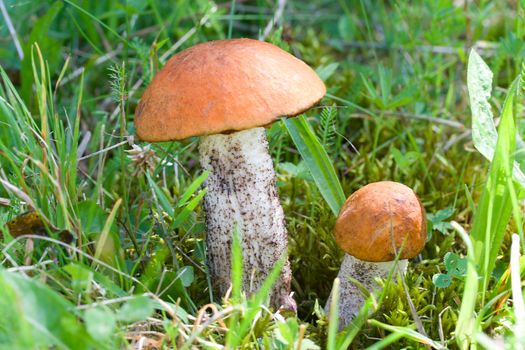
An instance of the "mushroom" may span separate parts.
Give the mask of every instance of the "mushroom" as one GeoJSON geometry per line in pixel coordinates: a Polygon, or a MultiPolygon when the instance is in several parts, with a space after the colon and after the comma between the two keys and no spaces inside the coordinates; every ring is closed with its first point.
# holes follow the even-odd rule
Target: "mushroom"
{"type": "MultiPolygon", "coordinates": [[[[334,230],[337,243],[346,252],[338,276],[340,283],[340,328],[347,326],[364,304],[365,299],[359,287],[351,281],[350,277],[356,280],[370,292],[377,291],[379,287],[374,278],[387,278],[394,265],[395,258],[399,253],[398,267],[404,273],[407,267],[408,259],[415,257],[423,249],[427,235],[425,211],[414,191],[403,184],[387,181],[382,181],[368,184],[355,192],[347,199],[340,211],[334,230]]],[[[329,308],[330,300],[328,300],[325,310],[329,308]]]]}
{"type": "MultiPolygon", "coordinates": [[[[205,196],[207,262],[214,286],[223,296],[230,286],[230,254],[233,229],[237,228],[241,234],[244,266],[243,289],[248,295],[257,290],[278,260],[287,254],[287,234],[283,211],[278,198],[275,174],[264,127],[284,116],[295,116],[319,102],[326,92],[324,84],[312,69],[303,62],[272,44],[250,39],[229,39],[199,44],[174,55],[156,75],[144,93],[137,108],[135,118],[136,133],[140,139],[153,142],[177,140],[200,135],[199,153],[201,166],[210,173],[205,183],[208,190],[205,196]]],[[[290,296],[291,270],[287,261],[270,295],[271,306],[295,310],[295,303],[290,296]]]]}

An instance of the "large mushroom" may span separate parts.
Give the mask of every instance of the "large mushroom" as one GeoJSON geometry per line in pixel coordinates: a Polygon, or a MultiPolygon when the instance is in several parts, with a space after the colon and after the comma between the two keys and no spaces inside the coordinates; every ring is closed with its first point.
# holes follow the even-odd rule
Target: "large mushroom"
{"type": "MultiPolygon", "coordinates": [[[[241,234],[244,266],[243,290],[249,294],[257,290],[277,261],[287,254],[287,235],[283,211],[278,198],[275,174],[264,127],[283,116],[297,115],[319,102],[326,92],[324,84],[312,69],[303,62],[272,44],[248,39],[233,39],[208,42],[191,47],[173,56],[158,73],[144,93],[136,111],[135,120],[136,132],[140,139],[153,142],[178,140],[201,135],[199,147],[201,166],[211,173],[206,181],[205,207],[207,230],[206,242],[209,270],[214,285],[223,296],[230,286],[230,253],[233,231],[236,226],[241,234]]],[[[294,310],[296,304],[290,297],[291,271],[287,261],[270,296],[271,305],[294,310]]]]}
{"type": "MultiPolygon", "coordinates": [[[[368,184],[355,192],[347,199],[341,209],[335,225],[335,237],[338,244],[346,253],[338,275],[340,282],[340,327],[346,326],[357,314],[364,303],[365,298],[361,290],[351,279],[355,279],[370,292],[377,291],[378,286],[374,279],[381,278],[385,279],[394,267],[395,257],[399,254],[398,265],[399,269],[404,272],[408,263],[407,259],[413,258],[423,249],[427,235],[425,211],[415,193],[408,187],[399,183],[387,181],[382,181],[368,184]]],[[[330,304],[330,299],[326,307],[327,311],[330,304]]]]}

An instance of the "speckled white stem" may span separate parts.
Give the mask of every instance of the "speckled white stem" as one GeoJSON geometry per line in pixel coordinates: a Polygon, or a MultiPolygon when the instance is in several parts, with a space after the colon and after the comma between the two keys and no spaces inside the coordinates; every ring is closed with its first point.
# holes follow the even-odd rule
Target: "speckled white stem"
{"type": "MultiPolygon", "coordinates": [[[[378,263],[362,261],[350,255],[346,254],[342,263],[338,276],[340,280],[340,289],[339,308],[340,320],[339,325],[340,329],[348,325],[357,314],[364,303],[365,299],[362,292],[355,284],[350,281],[349,277],[356,279],[370,292],[378,291],[379,287],[375,280],[378,277],[383,279],[387,278],[393,266],[394,262],[380,262],[378,263]]],[[[401,272],[405,273],[408,264],[408,260],[399,260],[398,262],[401,272]]],[[[328,313],[330,303],[332,295],[330,296],[324,309],[328,313]]],[[[397,276],[397,271],[394,271],[394,276],[397,276]]]]}
{"type": "MultiPolygon", "coordinates": [[[[223,296],[230,286],[231,248],[233,229],[236,224],[242,237],[242,245],[244,266],[243,289],[248,294],[255,292],[261,285],[275,264],[282,256],[287,254],[287,234],[283,211],[277,193],[275,172],[268,150],[265,128],[254,128],[245,131],[201,137],[199,146],[201,166],[210,172],[206,182],[208,190],[204,200],[206,214],[207,234],[206,240],[208,264],[214,286],[223,296]]],[[[281,306],[291,310],[295,310],[295,302],[290,298],[291,270],[287,261],[270,296],[271,305],[277,308],[281,306]]]]}

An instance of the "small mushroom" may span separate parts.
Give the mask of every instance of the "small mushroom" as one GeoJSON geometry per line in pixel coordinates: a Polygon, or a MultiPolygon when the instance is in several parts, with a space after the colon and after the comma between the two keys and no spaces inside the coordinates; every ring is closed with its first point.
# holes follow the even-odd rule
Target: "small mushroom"
{"type": "MultiPolygon", "coordinates": [[[[136,111],[135,120],[137,135],[144,141],[163,141],[178,140],[201,135],[199,147],[201,166],[210,172],[206,182],[208,190],[204,201],[207,229],[206,243],[209,269],[214,286],[224,295],[230,286],[232,232],[236,226],[241,234],[244,266],[243,290],[249,294],[257,290],[278,260],[287,254],[287,235],[283,211],[278,198],[275,174],[264,127],[284,116],[294,116],[310,108],[324,96],[327,88],[313,70],[303,62],[272,44],[250,39],[232,39],[215,41],[199,44],[174,55],[158,73],[144,93],[136,111]]],[[[270,296],[271,306],[294,310],[295,302],[290,297],[291,271],[287,261],[270,296]]]]}
{"type": "MultiPolygon", "coordinates": [[[[359,287],[351,281],[349,277],[359,281],[370,293],[379,289],[375,278],[386,278],[392,269],[395,258],[399,254],[398,266],[402,272],[406,271],[408,259],[415,257],[423,249],[427,236],[425,211],[415,193],[408,187],[399,183],[387,181],[368,184],[355,192],[346,200],[341,209],[335,225],[335,237],[338,244],[346,253],[338,275],[340,282],[340,328],[347,326],[363,305],[365,299],[359,287]]],[[[330,304],[330,299],[326,307],[327,311],[330,304]]]]}

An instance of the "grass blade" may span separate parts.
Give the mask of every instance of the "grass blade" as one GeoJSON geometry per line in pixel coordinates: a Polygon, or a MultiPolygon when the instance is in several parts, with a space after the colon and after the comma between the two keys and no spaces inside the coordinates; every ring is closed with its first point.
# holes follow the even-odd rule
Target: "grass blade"
{"type": "Polygon", "coordinates": [[[525,345],[525,307],[521,285],[520,266],[520,237],[516,234],[512,234],[511,257],[511,273],[512,295],[514,307],[515,321],[514,332],[516,336],[515,343],[515,348],[523,348],[525,345]]]}
{"type": "Polygon", "coordinates": [[[242,241],[239,230],[236,224],[233,231],[233,238],[231,254],[232,278],[232,293],[233,301],[237,303],[240,302],[242,286],[243,263],[242,248],[242,241]]]}
{"type": "Polygon", "coordinates": [[[177,215],[171,225],[171,229],[173,229],[177,228],[183,224],[190,215],[190,214],[194,212],[195,209],[200,202],[201,199],[203,198],[207,191],[207,189],[203,189],[191,200],[189,202],[177,215]]]}
{"type": "Polygon", "coordinates": [[[105,249],[107,249],[106,242],[107,244],[109,238],[111,227],[112,226],[119,208],[123,200],[119,198],[114,205],[105,223],[98,242],[97,243],[97,247],[95,253],[95,259],[99,259],[104,252],[105,249]]]}
{"type": "MultiPolygon", "coordinates": [[[[231,270],[232,292],[232,301],[235,303],[241,303],[242,281],[243,267],[242,246],[240,233],[236,224],[233,231],[233,237],[231,249],[231,270]]],[[[230,330],[226,336],[226,344],[238,344],[240,341],[238,333],[232,330],[237,329],[239,314],[240,313],[236,312],[230,317],[229,324],[230,330]]]]}
{"type": "Polygon", "coordinates": [[[409,328],[389,325],[372,319],[368,321],[372,325],[392,332],[395,334],[400,334],[406,338],[425,345],[428,345],[435,349],[447,349],[437,342],[421,334],[414,330],[409,328]]]}
{"type": "Polygon", "coordinates": [[[504,103],[497,144],[486,184],[480,200],[472,228],[471,237],[474,246],[475,262],[480,266],[482,293],[486,290],[505,232],[506,227],[512,213],[512,204],[507,179],[512,178],[512,168],[514,159],[515,141],[516,130],[513,111],[514,99],[519,82],[515,80],[504,103]]]}
{"type": "Polygon", "coordinates": [[[379,350],[387,347],[391,345],[403,337],[405,335],[402,333],[398,332],[396,333],[392,333],[385,337],[381,340],[366,349],[367,350],[379,350]]]}
{"type": "Polygon", "coordinates": [[[240,324],[238,328],[238,334],[242,336],[240,338],[246,333],[256,316],[259,312],[264,301],[268,299],[270,294],[271,289],[279,277],[280,274],[286,260],[286,256],[283,256],[274,266],[266,279],[256,294],[251,297],[248,302],[248,307],[240,324]]]}
{"type": "MultiPolygon", "coordinates": [[[[513,81],[503,107],[501,120],[498,131],[497,142],[487,180],[474,216],[470,238],[465,235],[468,248],[467,256],[469,264],[462,303],[456,328],[457,343],[461,348],[466,349],[474,341],[475,325],[474,313],[478,289],[481,293],[481,303],[483,307],[487,289],[504,236],[513,210],[511,191],[514,191],[511,180],[513,175],[514,155],[516,139],[516,129],[514,113],[514,99],[518,92],[520,76],[513,81]]],[[[472,75],[488,73],[472,72],[469,62],[469,94],[482,93],[485,99],[487,94],[474,85],[472,75]]],[[[485,125],[477,120],[476,109],[480,106],[473,106],[473,124],[485,125]]],[[[484,145],[479,152],[490,152],[490,148],[484,145]]],[[[478,61],[482,60],[473,52],[471,59],[478,61]]],[[[471,96],[472,103],[476,103],[477,97],[471,96]]],[[[490,135],[490,131],[485,130],[485,136],[490,135]]],[[[480,80],[479,84],[486,84],[486,81],[480,80]]],[[[458,232],[462,233],[462,228],[457,227],[458,232]]]]}
{"type": "Polygon", "coordinates": [[[332,163],[325,150],[315,135],[311,127],[303,115],[293,118],[285,119],[284,124],[297,148],[308,167],[321,194],[331,209],[333,213],[337,216],[342,205],[346,199],[332,163]]]}
{"type": "Polygon", "coordinates": [[[371,297],[368,297],[365,301],[363,306],[359,312],[349,325],[339,334],[337,344],[337,349],[347,349],[361,330],[366,323],[370,314],[370,309],[371,311],[373,303],[371,297]]]}
{"type": "Polygon", "coordinates": [[[180,197],[177,203],[177,207],[182,207],[204,182],[208,176],[209,175],[209,171],[204,171],[200,176],[191,183],[180,197]]]}
{"type": "MultiPolygon", "coordinates": [[[[236,312],[232,317],[232,321],[230,323],[230,330],[227,335],[226,348],[229,349],[235,349],[242,342],[254,321],[256,316],[260,313],[263,304],[270,294],[271,289],[279,277],[280,274],[286,260],[286,257],[282,257],[274,266],[258,291],[248,300],[246,309],[243,312],[242,320],[237,324],[239,313],[236,312]]],[[[234,289],[241,288],[234,285],[239,283],[241,274],[239,274],[239,265],[242,269],[242,265],[235,261],[232,255],[232,262],[235,262],[237,267],[232,266],[232,281],[234,289]]],[[[234,290],[233,295],[239,293],[234,290]]]]}
{"type": "Polygon", "coordinates": [[[327,339],[327,350],[336,350],[336,339],[337,333],[339,326],[339,314],[340,282],[339,278],[335,278],[333,284],[332,292],[332,297],[330,305],[329,314],[329,319],[327,339]]]}
{"type": "Polygon", "coordinates": [[[453,227],[458,233],[467,247],[467,272],[464,290],[464,294],[462,300],[456,328],[456,339],[460,348],[465,349],[469,347],[469,342],[473,341],[473,336],[475,323],[474,316],[474,312],[477,300],[479,279],[474,258],[475,254],[474,248],[469,236],[465,231],[458,223],[453,221],[451,223],[453,227]]]}

